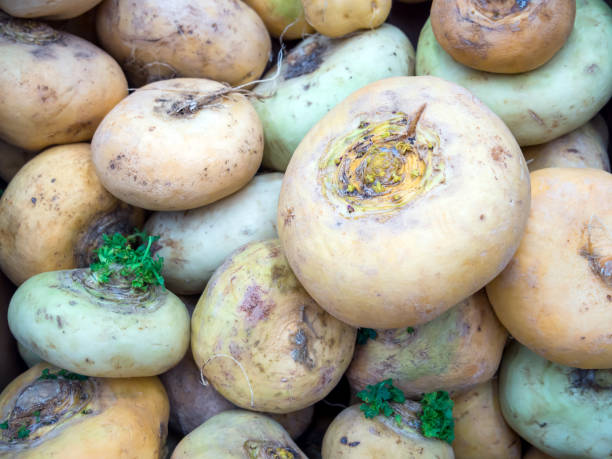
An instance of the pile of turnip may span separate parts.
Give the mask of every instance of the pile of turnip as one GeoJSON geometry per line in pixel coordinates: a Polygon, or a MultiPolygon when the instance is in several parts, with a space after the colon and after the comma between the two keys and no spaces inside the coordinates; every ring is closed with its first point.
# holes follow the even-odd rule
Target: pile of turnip
{"type": "Polygon", "coordinates": [[[264,459],[409,458],[612,458],[612,183],[608,129],[612,115],[612,6],[605,0],[0,0],[0,458],[223,458],[264,459]]]}

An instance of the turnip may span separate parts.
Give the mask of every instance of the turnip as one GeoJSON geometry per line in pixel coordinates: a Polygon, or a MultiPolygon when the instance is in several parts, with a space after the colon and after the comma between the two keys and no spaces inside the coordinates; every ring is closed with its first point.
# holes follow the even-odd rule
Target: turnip
{"type": "Polygon", "coordinates": [[[144,219],[143,211],[118,200],[103,187],[95,172],[89,144],[79,143],[49,148],[24,165],[11,181],[0,199],[0,267],[17,286],[34,275],[42,272],[88,266],[93,258],[93,251],[101,245],[103,233],[131,232],[134,227],[141,226],[144,219]]]}
{"type": "Polygon", "coordinates": [[[356,330],[329,315],[303,289],[291,271],[283,254],[278,239],[249,243],[233,252],[211,278],[193,314],[191,345],[195,361],[204,376],[221,395],[242,408],[275,413],[286,413],[307,407],[324,398],[335,386],[348,366],[354,350],[356,330]]]}
{"type": "Polygon", "coordinates": [[[511,258],[521,239],[529,212],[529,175],[520,148],[503,122],[463,87],[432,77],[395,77],[372,83],[355,92],[335,107],[310,130],[293,155],[284,177],[279,200],[278,231],[282,246],[293,272],[313,299],[335,317],[354,326],[373,328],[398,328],[417,325],[430,321],[483,287],[502,270],[511,258]]]}
{"type": "Polygon", "coordinates": [[[221,413],[213,417],[182,439],[172,454],[172,459],[185,459],[195,457],[206,459],[241,459],[245,458],[262,459],[307,459],[303,453],[280,424],[265,415],[241,410],[234,410],[221,413]]]}
{"type": "Polygon", "coordinates": [[[574,27],[565,45],[544,65],[528,72],[517,74],[495,74],[472,69],[457,62],[438,45],[429,20],[423,28],[418,42],[416,69],[417,75],[432,75],[454,82],[468,89],[491,109],[506,123],[521,146],[535,145],[550,141],[579,127],[592,118],[606,103],[612,95],[612,9],[602,0],[577,0],[574,27]]]}
{"type": "Polygon", "coordinates": [[[99,7],[97,13],[97,32],[102,46],[119,62],[135,85],[139,86],[159,80],[183,77],[206,78],[235,85],[243,84],[257,79],[263,72],[269,57],[271,42],[266,27],[256,12],[240,0],[145,0],[136,1],[122,0],[105,0],[99,7]]]}
{"type": "Polygon", "coordinates": [[[33,367],[14,380],[0,395],[0,458],[46,458],[59,457],[76,459],[85,457],[106,458],[132,457],[145,458],[160,457],[166,439],[169,405],[164,389],[157,378],[107,379],[91,378],[42,363],[33,367]]]}
{"type": "Polygon", "coordinates": [[[498,383],[497,379],[492,379],[453,397],[454,405],[453,410],[455,439],[452,444],[455,455],[459,459],[476,459],[485,458],[508,459],[521,459],[521,439],[508,425],[502,415],[499,402],[498,383]]]}
{"type": "Polygon", "coordinates": [[[612,187],[612,174],[601,170],[584,168],[546,168],[531,173],[532,191],[532,206],[525,234],[514,256],[504,271],[487,286],[487,294],[498,318],[513,337],[533,351],[547,359],[560,364],[587,369],[612,368],[612,335],[609,327],[612,322],[612,187]]]}
{"type": "Polygon", "coordinates": [[[529,0],[525,1],[505,0],[486,1],[472,0],[433,0],[431,12],[431,25],[437,41],[440,45],[455,61],[472,68],[495,73],[520,73],[535,69],[549,61],[565,43],[574,25],[576,6],[576,0],[529,0]]]}
{"type": "MultiPolygon", "coordinates": [[[[186,436],[216,414],[238,408],[219,394],[210,383],[205,386],[199,369],[194,362],[190,350],[179,364],[160,376],[168,394],[171,408],[170,415],[170,427],[186,436]]],[[[263,413],[280,423],[294,440],[298,438],[306,429],[310,423],[314,409],[312,405],[299,411],[282,414],[263,413]]]]}
{"type": "Polygon", "coordinates": [[[150,257],[150,250],[154,237],[141,235],[125,238],[116,232],[112,237],[106,237],[104,245],[97,251],[98,260],[90,268],[44,272],[32,277],[20,286],[11,300],[8,313],[9,327],[17,340],[44,360],[67,370],[90,376],[113,377],[151,376],[163,373],[179,362],[186,352],[189,341],[189,314],[181,300],[162,286],[161,261],[150,257]],[[135,249],[132,244],[140,240],[144,242],[135,249]]]}
{"type": "Polygon", "coordinates": [[[411,398],[430,391],[445,390],[450,392],[464,390],[491,379],[497,370],[508,334],[496,318],[484,292],[479,291],[433,320],[418,327],[384,330],[377,330],[374,337],[357,346],[353,360],[347,374],[352,390],[357,391],[381,380],[392,379],[395,385],[411,398]]]}
{"type": "Polygon", "coordinates": [[[451,446],[437,439],[428,438],[424,437],[420,430],[420,423],[418,416],[421,406],[417,403],[410,400],[403,403],[390,403],[396,416],[390,418],[380,414],[371,419],[367,419],[361,411],[359,405],[354,405],[346,409],[339,414],[329,427],[323,438],[322,459],[333,459],[339,457],[350,459],[390,459],[415,457],[447,459],[455,458],[451,446]]]}
{"type": "Polygon", "coordinates": [[[599,459],[608,456],[612,450],[612,380],[612,370],[583,370],[550,362],[515,341],[507,350],[502,361],[499,380],[501,409],[508,424],[520,435],[540,450],[556,458],[586,458],[599,459]]]}
{"type": "Polygon", "coordinates": [[[0,92],[2,99],[0,106],[0,138],[13,145],[32,151],[38,151],[51,145],[85,141],[89,140],[103,117],[122,99],[127,95],[127,82],[118,64],[104,51],[79,37],[53,29],[44,23],[12,18],[0,12],[0,92]]]}
{"type": "Polygon", "coordinates": [[[306,20],[317,32],[330,37],[340,37],[362,29],[373,29],[384,23],[391,9],[392,0],[301,0],[304,8],[306,20]]]}
{"type": "Polygon", "coordinates": [[[151,210],[187,210],[208,204],[231,194],[243,187],[251,180],[260,165],[263,151],[263,136],[261,123],[253,107],[244,95],[229,90],[225,85],[211,80],[190,78],[180,78],[150,84],[136,91],[116,106],[105,118],[97,129],[91,144],[93,161],[102,184],[114,195],[128,203],[151,210]]]}
{"type": "Polygon", "coordinates": [[[152,234],[160,235],[160,239],[156,243],[156,254],[164,258],[164,277],[168,286],[173,292],[181,294],[201,294],[207,282],[215,271],[232,251],[249,242],[277,237],[276,226],[276,213],[282,178],[282,173],[259,174],[242,189],[227,197],[206,206],[184,212],[156,212],[148,219],[145,229],[152,234]]]}
{"type": "Polygon", "coordinates": [[[56,20],[73,18],[82,14],[96,6],[102,0],[17,0],[0,0],[0,9],[15,17],[26,18],[41,18],[49,20],[56,20]]]}
{"type": "Polygon", "coordinates": [[[602,117],[598,115],[586,124],[571,132],[544,144],[527,147],[522,149],[530,171],[551,167],[581,167],[601,169],[610,172],[610,162],[607,151],[609,134],[608,129],[602,117]]]}

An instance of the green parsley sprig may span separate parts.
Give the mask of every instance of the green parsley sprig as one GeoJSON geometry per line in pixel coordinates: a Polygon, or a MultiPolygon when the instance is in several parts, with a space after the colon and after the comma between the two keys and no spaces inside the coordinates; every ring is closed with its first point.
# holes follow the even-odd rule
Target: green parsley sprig
{"type": "Polygon", "coordinates": [[[361,345],[365,344],[369,339],[375,340],[377,336],[377,332],[373,329],[369,328],[360,328],[358,329],[357,338],[357,344],[361,345]]]}
{"type": "Polygon", "coordinates": [[[443,440],[450,444],[454,441],[454,422],[452,412],[454,404],[447,391],[438,391],[425,394],[421,400],[422,412],[420,416],[421,422],[421,428],[424,436],[436,438],[443,440]]]}
{"type": "Polygon", "coordinates": [[[154,257],[150,254],[152,245],[160,236],[148,236],[146,232],[136,230],[134,234],[127,236],[117,233],[111,236],[103,235],[103,245],[95,251],[98,261],[91,264],[90,269],[95,273],[99,283],[107,283],[114,276],[118,274],[131,280],[131,286],[136,289],[144,290],[150,285],[159,285],[164,286],[164,280],[161,274],[163,266],[163,257],[154,257]],[[134,246],[139,241],[143,242],[134,249],[134,246]]]}
{"type": "Polygon", "coordinates": [[[403,403],[406,399],[404,393],[399,389],[393,386],[391,378],[372,385],[367,385],[365,389],[356,394],[365,403],[361,404],[360,409],[364,414],[366,418],[373,418],[380,414],[389,417],[393,416],[397,424],[401,426],[401,415],[395,413],[389,402],[403,403]]]}
{"type": "MultiPolygon", "coordinates": [[[[454,404],[447,391],[438,391],[424,394],[421,400],[422,411],[419,416],[421,433],[426,437],[437,438],[451,444],[454,439],[454,422],[452,412],[454,404]]],[[[393,416],[397,424],[401,426],[402,416],[393,410],[389,402],[404,403],[406,399],[405,394],[398,388],[394,387],[391,378],[373,385],[369,385],[363,390],[357,393],[357,397],[364,402],[360,407],[366,418],[373,418],[380,414],[389,417],[393,416]]]]}
{"type": "Polygon", "coordinates": [[[43,369],[41,375],[38,379],[41,380],[54,380],[60,378],[70,380],[74,380],[83,381],[88,379],[88,376],[81,375],[76,373],[70,372],[64,369],[61,369],[54,373],[51,373],[49,369],[43,369]]]}

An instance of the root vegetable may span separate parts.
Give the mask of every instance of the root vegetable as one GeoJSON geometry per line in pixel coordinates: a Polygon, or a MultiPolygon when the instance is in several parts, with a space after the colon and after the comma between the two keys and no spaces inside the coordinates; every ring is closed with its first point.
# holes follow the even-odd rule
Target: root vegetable
{"type": "Polygon", "coordinates": [[[132,236],[127,239],[117,233],[106,240],[98,253],[98,259],[90,268],[41,273],[29,279],[18,288],[9,305],[8,318],[11,331],[18,341],[46,361],[71,371],[90,376],[111,377],[135,377],[161,374],[179,362],[186,352],[189,341],[189,313],[180,299],[159,285],[163,280],[159,275],[161,261],[149,257],[153,237],[148,236],[136,250],[130,244],[132,236]]]}
{"type": "Polygon", "coordinates": [[[114,195],[128,203],[150,210],[185,210],[200,207],[232,194],[247,184],[255,174],[261,162],[263,150],[263,135],[261,123],[253,107],[244,95],[231,91],[225,86],[212,80],[180,78],[150,84],[136,91],[116,106],[105,118],[97,130],[92,141],[93,162],[102,184],[114,195]]]}
{"type": "Polygon", "coordinates": [[[553,363],[539,356],[515,341],[507,350],[502,361],[499,380],[501,410],[507,422],[518,434],[540,450],[557,458],[572,458],[577,457],[595,459],[603,458],[612,451],[612,390],[612,370],[582,370],[553,363]]]}
{"type": "Polygon", "coordinates": [[[283,174],[273,173],[259,175],[239,191],[210,205],[184,212],[157,212],[151,216],[145,227],[148,233],[161,236],[156,245],[156,254],[164,258],[164,277],[168,286],[173,292],[181,294],[201,294],[213,273],[234,250],[248,242],[273,238],[277,236],[276,227],[276,213],[283,174]]]}
{"type": "Polygon", "coordinates": [[[579,127],[595,116],[612,96],[612,9],[602,0],[577,0],[575,24],[573,30],[564,46],[544,65],[532,71],[514,75],[496,74],[472,69],[457,62],[438,44],[429,21],[425,25],[421,32],[417,48],[416,74],[437,76],[464,86],[496,113],[506,123],[521,146],[535,145],[550,141],[579,127]]]}
{"type": "Polygon", "coordinates": [[[147,458],[160,457],[166,438],[169,406],[165,391],[157,378],[110,379],[89,378],[62,370],[46,364],[39,364],[24,373],[12,382],[0,395],[0,418],[3,425],[0,435],[0,457],[32,459],[60,457],[70,459],[89,457],[138,457],[147,458]]]}
{"type": "Polygon", "coordinates": [[[551,167],[577,167],[601,169],[610,172],[610,163],[607,151],[609,133],[605,121],[598,115],[589,122],[577,129],[545,144],[528,147],[522,149],[530,171],[551,167]]]}
{"type": "Polygon", "coordinates": [[[102,234],[109,232],[129,232],[135,227],[141,226],[144,220],[144,212],[118,200],[103,187],[96,174],[91,158],[90,144],[81,143],[52,147],[39,154],[19,170],[0,199],[0,266],[4,272],[15,284],[19,285],[32,276],[42,272],[88,266],[93,257],[93,252],[102,244],[102,234]]]}
{"type": "Polygon", "coordinates": [[[521,439],[507,424],[502,415],[499,403],[498,384],[496,379],[492,379],[452,398],[454,402],[453,414],[455,425],[455,439],[452,444],[453,450],[457,459],[479,459],[484,458],[507,459],[521,459],[521,439]]]}
{"type": "Polygon", "coordinates": [[[279,200],[278,229],[284,252],[295,275],[315,301],[337,318],[354,326],[373,328],[399,328],[428,322],[483,287],[504,268],[518,246],[527,220],[529,207],[529,176],[520,148],[501,120],[463,88],[437,78],[427,77],[396,77],[375,82],[355,92],[335,107],[311,129],[294,154],[285,174],[279,200]]]}
{"type": "Polygon", "coordinates": [[[487,294],[498,318],[514,338],[541,356],[556,363],[582,368],[612,368],[612,338],[609,325],[612,321],[612,194],[612,174],[601,170],[578,168],[546,168],[531,173],[532,193],[532,206],[525,234],[516,253],[504,271],[487,286],[487,294]]]}
{"type": "Polygon", "coordinates": [[[15,17],[24,18],[41,18],[49,20],[57,20],[73,18],[78,16],[95,7],[102,0],[17,0],[0,0],[0,9],[15,17]]]}
{"type": "Polygon", "coordinates": [[[171,458],[178,459],[197,457],[204,459],[226,458],[231,459],[253,458],[270,459],[280,458],[287,459],[307,459],[303,453],[280,424],[265,415],[241,410],[234,410],[221,413],[213,417],[180,441],[171,458]]]}
{"type": "Polygon", "coordinates": [[[513,0],[497,0],[483,2],[479,0],[433,0],[431,12],[431,25],[437,41],[444,50],[456,61],[469,67],[484,71],[505,74],[527,72],[547,63],[565,43],[573,28],[576,8],[576,0],[529,0],[520,2],[513,0]]]}
{"type": "Polygon", "coordinates": [[[118,64],[107,54],[99,48],[76,36],[55,30],[43,23],[12,18],[1,13],[0,18],[0,91],[4,98],[0,107],[0,138],[13,145],[34,152],[55,144],[64,144],[89,140],[103,117],[122,99],[127,95],[127,82],[118,64]]]}
{"type": "Polygon", "coordinates": [[[400,414],[401,418],[399,425],[395,419],[379,415],[372,419],[366,419],[357,404],[346,409],[339,414],[329,427],[323,438],[322,459],[330,459],[340,457],[352,459],[391,459],[413,457],[451,459],[455,458],[451,446],[440,440],[427,438],[423,436],[418,427],[420,423],[417,416],[421,408],[417,402],[407,401],[403,404],[391,403],[395,412],[400,414]]]}
{"type": "Polygon", "coordinates": [[[286,413],[307,407],[324,398],[336,385],[349,364],[353,353],[356,330],[329,315],[307,295],[291,271],[281,250],[278,239],[247,244],[234,252],[215,273],[209,282],[193,314],[191,343],[194,359],[204,375],[221,395],[240,407],[274,413],[286,413]]]}
{"type": "Polygon", "coordinates": [[[302,0],[307,22],[319,33],[334,38],[343,36],[361,29],[373,29],[384,23],[391,10],[391,0],[302,0]]]}
{"type": "Polygon", "coordinates": [[[121,64],[130,80],[138,87],[159,80],[182,77],[205,78],[228,83],[235,86],[255,80],[263,73],[271,50],[271,41],[266,27],[256,12],[240,0],[173,0],[169,2],[162,0],[142,0],[137,2],[126,0],[105,0],[97,10],[97,33],[102,46],[121,64]]]}
{"type": "Polygon", "coordinates": [[[376,338],[356,347],[355,354],[347,373],[352,390],[360,390],[381,380],[392,379],[396,387],[402,390],[407,397],[417,397],[426,392],[444,390],[451,392],[463,390],[484,382],[490,380],[497,370],[508,334],[496,318],[484,292],[480,291],[452,308],[432,321],[417,327],[386,330],[378,330],[376,338]]]}
{"type": "MultiPolygon", "coordinates": [[[[161,380],[165,387],[169,397],[171,409],[170,414],[170,427],[186,436],[216,414],[238,408],[219,394],[211,384],[203,386],[200,371],[194,362],[190,350],[179,364],[160,376],[161,380]]],[[[310,406],[299,411],[283,414],[273,414],[263,413],[280,423],[294,440],[306,430],[312,419],[314,408],[310,406]]]]}

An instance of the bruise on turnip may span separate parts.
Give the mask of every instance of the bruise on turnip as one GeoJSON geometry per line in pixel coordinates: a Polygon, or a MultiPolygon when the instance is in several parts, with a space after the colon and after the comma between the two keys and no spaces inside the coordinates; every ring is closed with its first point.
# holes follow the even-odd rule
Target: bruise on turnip
{"type": "Polygon", "coordinates": [[[275,413],[285,413],[306,407],[325,397],[337,383],[352,357],[356,331],[326,313],[305,292],[289,268],[277,240],[249,243],[235,251],[213,275],[195,310],[192,322],[192,347],[195,360],[203,374],[224,397],[241,407],[275,413]]]}

